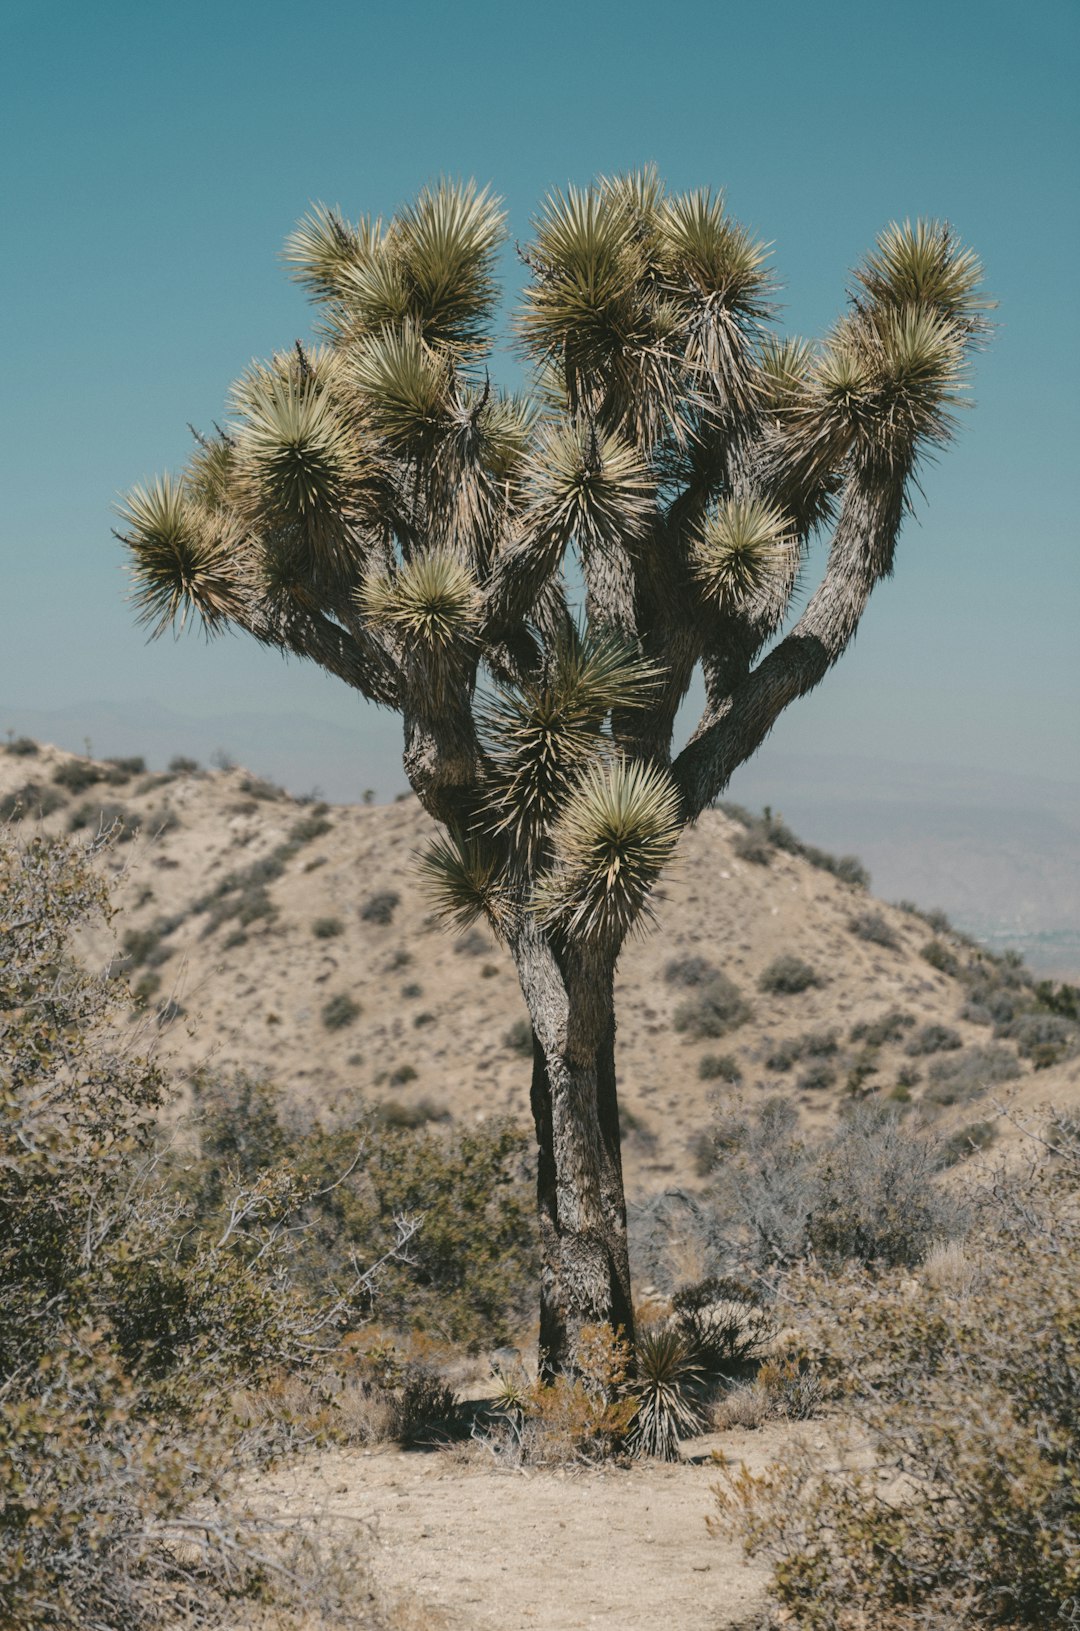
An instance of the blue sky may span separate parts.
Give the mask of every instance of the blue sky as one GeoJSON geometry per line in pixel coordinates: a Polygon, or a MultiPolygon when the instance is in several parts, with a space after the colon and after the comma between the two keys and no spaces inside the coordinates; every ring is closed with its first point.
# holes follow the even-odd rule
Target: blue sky
{"type": "MultiPolygon", "coordinates": [[[[439,172],[478,176],[506,197],[514,236],[527,237],[530,213],[547,188],[654,160],[672,186],[722,185],[732,211],[774,243],[788,330],[821,334],[842,306],[847,270],[890,218],[945,215],[983,257],[1001,328],[977,369],[977,406],[945,460],[925,473],[925,500],[904,535],[896,578],[879,592],[854,649],[824,686],[782,721],[772,748],[946,767],[1000,768],[1065,781],[1078,779],[1080,577],[1076,563],[1077,155],[1080,12],[1073,1],[865,4],[848,0],[589,4],[255,3],[6,3],[0,149],[6,217],[0,276],[3,315],[3,532],[0,541],[0,729],[41,710],[63,710],[69,737],[83,707],[111,701],[134,722],[148,704],[229,723],[231,751],[257,761],[274,717],[300,715],[354,729],[362,780],[392,792],[396,725],[372,719],[338,683],[240,640],[144,643],[125,603],[121,553],[108,532],[118,491],[187,457],[187,421],[209,426],[243,364],[309,331],[309,311],[278,258],[285,234],[314,198],[340,204],[348,215],[391,210],[439,172]]],[[[510,249],[504,263],[511,295],[521,275],[510,249]]]]}

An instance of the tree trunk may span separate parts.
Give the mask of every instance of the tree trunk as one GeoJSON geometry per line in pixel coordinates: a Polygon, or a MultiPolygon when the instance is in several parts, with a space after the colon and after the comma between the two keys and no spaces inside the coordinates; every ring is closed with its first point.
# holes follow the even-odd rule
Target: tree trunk
{"type": "Polygon", "coordinates": [[[574,1373],[581,1327],[605,1323],[632,1340],[633,1323],[614,1055],[613,961],[601,954],[571,953],[559,958],[538,929],[528,925],[513,949],[533,1028],[532,1104],[538,1147],[538,1195],[541,1261],[540,1322],[540,1372],[544,1377],[574,1373]]]}

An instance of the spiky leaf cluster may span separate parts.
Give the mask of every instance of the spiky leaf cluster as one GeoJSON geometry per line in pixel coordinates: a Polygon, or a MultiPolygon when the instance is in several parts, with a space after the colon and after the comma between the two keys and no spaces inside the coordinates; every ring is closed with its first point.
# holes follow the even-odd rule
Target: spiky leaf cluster
{"type": "Polygon", "coordinates": [[[580,775],[561,810],[553,831],[554,865],[538,879],[534,903],[542,920],[564,940],[619,944],[647,906],[651,888],[674,852],[681,825],[677,788],[666,769],[621,758],[591,763],[580,775]]]}
{"type": "Polygon", "coordinates": [[[635,1388],[637,1408],[630,1440],[631,1448],[636,1455],[670,1461],[678,1460],[680,1437],[690,1437],[704,1431],[705,1421],[696,1397],[704,1378],[703,1366],[681,1331],[671,1324],[648,1328],[640,1332],[635,1347],[637,1370],[635,1388]]]}
{"type": "MultiPolygon", "coordinates": [[[[530,394],[500,393],[487,375],[504,220],[499,201],[473,183],[438,182],[388,219],[349,223],[338,210],[316,204],[289,240],[285,255],[317,305],[322,345],[296,345],[248,368],[234,388],[225,427],[199,436],[185,473],[132,490],[122,514],[139,615],[155,633],[193,617],[212,633],[229,626],[321,664],[369,698],[405,711],[408,773],[427,809],[454,835],[424,863],[446,913],[459,921],[482,912],[506,934],[527,921],[563,938],[617,946],[642,913],[681,824],[713,797],[739,756],[709,748],[790,607],[813,529],[835,519],[847,529],[829,572],[862,570],[861,596],[891,563],[895,526],[919,458],[948,440],[966,387],[966,360],[987,329],[978,262],[943,224],[891,225],[856,271],[849,309],[820,347],[774,336],[769,250],[710,189],[675,194],[649,169],[549,195],[522,252],[531,274],[517,320],[518,344],[535,371],[530,394]],[[705,674],[708,707],[693,741],[672,761],[672,728],[696,667],[705,674]],[[584,580],[584,627],[575,629],[575,562],[584,580]],[[860,528],[888,533],[851,545],[860,528]]],[[[819,628],[798,649],[835,655],[854,630],[862,603],[847,581],[820,605],[848,608],[835,652],[819,628]]],[[[742,710],[763,731],[781,687],[764,708],[742,710]]]]}

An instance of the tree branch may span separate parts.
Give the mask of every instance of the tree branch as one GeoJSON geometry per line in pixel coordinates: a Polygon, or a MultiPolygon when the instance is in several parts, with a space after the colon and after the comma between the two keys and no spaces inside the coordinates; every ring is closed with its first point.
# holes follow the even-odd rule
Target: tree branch
{"type": "Polygon", "coordinates": [[[848,479],[825,575],[802,617],[791,631],[726,698],[716,698],[709,704],[693,737],[672,768],[682,796],[685,819],[693,820],[723,791],[735,769],[757,749],[789,703],[811,691],[850,645],[875,584],[890,573],[903,512],[905,483],[910,471],[910,459],[902,468],[860,467],[848,479]]]}

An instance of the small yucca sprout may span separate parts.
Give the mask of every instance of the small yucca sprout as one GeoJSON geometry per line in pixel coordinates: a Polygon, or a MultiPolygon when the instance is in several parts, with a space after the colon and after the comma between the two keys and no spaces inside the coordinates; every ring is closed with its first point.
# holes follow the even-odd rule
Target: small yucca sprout
{"type": "Polygon", "coordinates": [[[506,915],[506,901],[497,866],[489,850],[469,840],[459,841],[450,835],[434,841],[417,859],[417,868],[438,918],[448,926],[464,931],[484,917],[498,934],[506,915]]]}
{"type": "Polygon", "coordinates": [[[134,487],[119,511],[124,530],[120,535],[130,550],[134,600],[140,622],[151,625],[151,636],[157,637],[170,625],[182,630],[190,614],[199,618],[208,633],[216,631],[241,610],[242,596],[235,569],[235,552],[228,537],[214,530],[213,522],[188,499],[182,487],[167,476],[155,479],[149,487],[134,487]]]}
{"type": "Polygon", "coordinates": [[[966,324],[970,330],[986,327],[981,314],[993,308],[994,303],[977,294],[984,272],[976,254],[959,243],[947,223],[921,219],[915,223],[891,224],[878,238],[875,250],[869,253],[855,273],[858,284],[874,302],[887,307],[921,306],[966,324]]]}
{"type": "Polygon", "coordinates": [[[790,521],[780,509],[755,499],[730,498],[708,515],[692,550],[692,570],[707,597],[725,610],[765,609],[787,597],[798,562],[798,551],[790,521]]]}
{"type": "Polygon", "coordinates": [[[412,646],[434,653],[446,653],[462,647],[473,639],[479,622],[481,599],[476,581],[468,566],[451,550],[434,550],[413,559],[391,575],[370,573],[357,595],[361,611],[375,624],[398,631],[412,646]]]}
{"type": "Polygon", "coordinates": [[[667,1461],[677,1461],[679,1440],[704,1431],[705,1421],[694,1396],[704,1380],[703,1368],[682,1333],[672,1326],[646,1328],[639,1333],[635,1348],[637,1369],[634,1390],[637,1397],[637,1409],[629,1441],[632,1453],[640,1457],[652,1457],[667,1461]]]}
{"type": "Polygon", "coordinates": [[[619,944],[647,904],[650,889],[675,850],[679,832],[679,805],[677,789],[666,768],[621,758],[590,764],[578,778],[561,811],[554,830],[555,867],[538,880],[534,897],[535,907],[544,922],[569,939],[619,944]]]}

